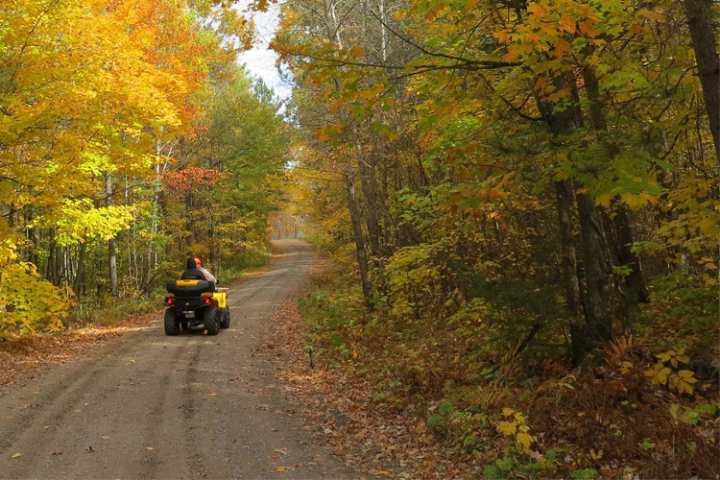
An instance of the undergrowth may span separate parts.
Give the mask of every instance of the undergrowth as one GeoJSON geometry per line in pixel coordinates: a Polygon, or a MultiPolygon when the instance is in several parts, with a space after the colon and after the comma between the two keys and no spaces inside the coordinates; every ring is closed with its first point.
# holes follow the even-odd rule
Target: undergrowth
{"type": "Polygon", "coordinates": [[[393,312],[381,305],[371,314],[365,310],[360,290],[349,276],[334,272],[319,279],[299,304],[308,328],[308,345],[326,366],[340,368],[371,382],[374,401],[422,419],[440,443],[482,465],[487,479],[534,478],[717,478],[718,433],[720,429],[720,403],[718,394],[717,305],[712,292],[688,286],[681,277],[671,277],[653,285],[653,302],[639,313],[636,324],[577,369],[570,366],[563,337],[554,329],[534,328],[532,305],[518,308],[517,296],[494,286],[495,303],[482,294],[466,301],[449,317],[393,312]]]}
{"type": "Polygon", "coordinates": [[[102,326],[112,326],[125,320],[130,316],[148,313],[160,309],[163,305],[164,292],[159,289],[150,294],[134,297],[124,297],[120,298],[108,297],[101,299],[78,303],[66,324],[67,329],[77,328],[91,325],[102,326]]]}

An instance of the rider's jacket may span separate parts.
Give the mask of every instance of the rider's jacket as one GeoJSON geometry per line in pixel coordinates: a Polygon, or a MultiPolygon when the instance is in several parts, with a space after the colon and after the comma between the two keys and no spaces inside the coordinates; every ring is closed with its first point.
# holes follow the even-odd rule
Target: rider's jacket
{"type": "Polygon", "coordinates": [[[195,267],[197,268],[186,269],[182,274],[181,278],[185,280],[204,280],[213,283],[217,283],[216,278],[207,270],[202,267],[195,267]]]}
{"type": "Polygon", "coordinates": [[[193,269],[186,269],[183,273],[181,277],[181,279],[186,280],[205,280],[205,276],[203,274],[200,270],[196,268],[191,268],[193,269]]]}

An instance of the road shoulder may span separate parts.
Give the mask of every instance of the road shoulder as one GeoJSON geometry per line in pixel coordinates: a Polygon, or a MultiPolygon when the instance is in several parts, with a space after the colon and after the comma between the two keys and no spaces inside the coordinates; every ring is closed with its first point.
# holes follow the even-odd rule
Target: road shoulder
{"type": "Polygon", "coordinates": [[[340,368],[330,368],[315,361],[311,362],[305,339],[306,326],[297,304],[298,295],[284,303],[275,313],[275,341],[281,345],[285,368],[278,374],[289,395],[316,441],[323,443],[350,468],[373,478],[444,479],[464,478],[479,474],[441,448],[427,429],[424,421],[383,407],[372,400],[372,389],[370,385],[340,368]]]}

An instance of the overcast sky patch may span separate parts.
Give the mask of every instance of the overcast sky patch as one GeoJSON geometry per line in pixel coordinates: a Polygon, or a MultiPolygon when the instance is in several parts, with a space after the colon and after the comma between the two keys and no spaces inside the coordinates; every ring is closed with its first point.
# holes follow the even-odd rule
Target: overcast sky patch
{"type": "MultiPolygon", "coordinates": [[[[238,62],[245,65],[248,71],[254,76],[260,78],[275,91],[276,95],[284,100],[290,97],[293,85],[282,79],[276,65],[278,55],[268,47],[279,25],[280,5],[272,3],[266,12],[258,12],[253,14],[256,28],[256,42],[254,48],[239,55],[238,62]]],[[[242,11],[246,10],[250,0],[241,0],[238,5],[242,11]]]]}

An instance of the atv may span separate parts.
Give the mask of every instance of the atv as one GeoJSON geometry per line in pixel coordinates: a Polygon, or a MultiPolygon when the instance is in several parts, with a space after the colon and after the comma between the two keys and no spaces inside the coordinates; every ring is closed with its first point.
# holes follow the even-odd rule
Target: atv
{"type": "Polygon", "coordinates": [[[167,284],[167,289],[169,293],[165,298],[166,309],[164,316],[164,324],[165,334],[169,336],[177,335],[182,331],[189,331],[194,328],[202,325],[209,335],[217,335],[220,329],[230,328],[230,313],[227,298],[228,288],[216,288],[213,283],[202,280],[178,280],[167,284]]]}

